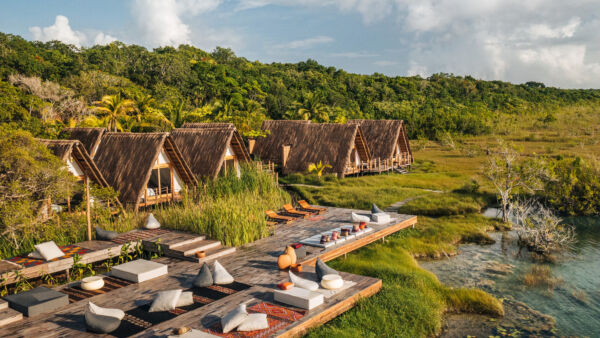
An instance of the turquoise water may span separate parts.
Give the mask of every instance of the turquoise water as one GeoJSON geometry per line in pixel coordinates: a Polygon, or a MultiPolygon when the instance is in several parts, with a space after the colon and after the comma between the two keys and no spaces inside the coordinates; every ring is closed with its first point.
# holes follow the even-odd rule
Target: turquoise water
{"type": "Polygon", "coordinates": [[[454,286],[478,287],[499,297],[510,297],[525,303],[536,310],[554,317],[556,321],[559,335],[571,335],[595,337],[600,336],[600,218],[572,218],[565,221],[576,226],[577,241],[570,250],[561,255],[555,264],[547,264],[552,270],[554,277],[558,279],[556,288],[550,290],[546,287],[529,287],[524,285],[523,276],[531,271],[531,267],[537,263],[533,261],[526,250],[520,250],[516,244],[514,233],[495,233],[491,235],[497,242],[490,246],[466,245],[461,246],[459,255],[445,260],[421,262],[422,266],[436,274],[443,283],[454,286]]]}

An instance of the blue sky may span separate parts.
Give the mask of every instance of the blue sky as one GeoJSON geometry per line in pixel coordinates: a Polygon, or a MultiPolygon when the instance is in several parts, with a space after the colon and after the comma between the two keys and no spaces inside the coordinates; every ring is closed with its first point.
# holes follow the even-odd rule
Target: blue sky
{"type": "Polygon", "coordinates": [[[352,72],[368,74],[378,72],[390,75],[428,75],[439,72],[469,75],[488,80],[502,80],[514,82],[539,81],[550,85],[573,88],[600,88],[600,0],[551,1],[547,0],[390,0],[134,0],[122,1],[30,0],[0,2],[0,31],[21,35],[27,39],[46,41],[55,39],[81,46],[88,46],[98,43],[104,44],[114,40],[143,45],[149,48],[187,43],[209,51],[218,46],[230,47],[240,56],[264,62],[294,62],[312,58],[327,66],[334,66],[352,72]]]}

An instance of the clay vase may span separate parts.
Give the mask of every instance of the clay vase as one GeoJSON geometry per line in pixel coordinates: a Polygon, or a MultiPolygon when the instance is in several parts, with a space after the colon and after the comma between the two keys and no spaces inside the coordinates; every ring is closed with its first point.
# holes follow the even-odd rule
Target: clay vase
{"type": "Polygon", "coordinates": [[[359,227],[361,231],[362,230],[363,230],[367,228],[367,224],[363,222],[364,223],[361,223],[359,227]]]}
{"type": "Polygon", "coordinates": [[[199,251],[195,253],[195,256],[198,258],[205,258],[206,256],[206,252],[204,251],[199,251]]]}
{"type": "Polygon", "coordinates": [[[296,264],[297,260],[297,257],[294,248],[291,246],[287,246],[287,247],[284,253],[290,256],[291,260],[291,264],[296,264]]]}
{"type": "Polygon", "coordinates": [[[288,268],[292,263],[291,257],[287,254],[283,254],[279,256],[277,263],[280,270],[284,270],[288,268]]]}
{"type": "Polygon", "coordinates": [[[349,233],[348,230],[349,229],[343,228],[341,230],[341,236],[343,237],[347,237],[349,233]]]}
{"type": "Polygon", "coordinates": [[[331,239],[335,241],[335,240],[339,239],[339,233],[337,231],[333,231],[331,237],[331,239]]]}
{"type": "Polygon", "coordinates": [[[322,235],[321,238],[320,243],[322,244],[326,243],[330,241],[329,238],[329,236],[327,235],[322,235]]]}
{"type": "Polygon", "coordinates": [[[354,225],[353,228],[352,232],[359,232],[360,230],[360,229],[359,225],[354,225]]]}

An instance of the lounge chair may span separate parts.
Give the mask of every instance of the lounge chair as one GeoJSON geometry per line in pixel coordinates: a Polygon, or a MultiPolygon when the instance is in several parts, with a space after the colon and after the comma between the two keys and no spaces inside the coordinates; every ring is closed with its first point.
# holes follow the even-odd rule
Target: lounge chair
{"type": "Polygon", "coordinates": [[[288,224],[294,221],[296,218],[294,217],[279,215],[272,210],[268,210],[264,212],[266,214],[268,218],[279,223],[283,223],[288,224]]]}
{"type": "Polygon", "coordinates": [[[300,206],[300,210],[311,212],[315,212],[319,214],[322,214],[326,212],[326,208],[312,206],[307,202],[304,200],[303,200],[298,201],[298,202],[300,206]]]}
{"type": "Polygon", "coordinates": [[[314,214],[312,212],[302,211],[297,210],[290,204],[284,204],[283,206],[284,212],[290,216],[306,218],[314,214]]]}

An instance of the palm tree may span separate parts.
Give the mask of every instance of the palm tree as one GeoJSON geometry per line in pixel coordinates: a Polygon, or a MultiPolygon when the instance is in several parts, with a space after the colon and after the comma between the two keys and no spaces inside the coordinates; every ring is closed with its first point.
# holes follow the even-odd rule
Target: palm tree
{"type": "Polygon", "coordinates": [[[332,166],[328,164],[323,164],[321,160],[319,163],[315,164],[316,163],[311,163],[308,168],[309,173],[316,173],[317,176],[319,180],[321,179],[323,172],[326,168],[332,168],[332,166]]]}
{"type": "Polygon", "coordinates": [[[120,93],[116,95],[109,95],[103,96],[101,100],[94,102],[95,106],[94,109],[104,115],[106,120],[108,129],[113,129],[116,133],[118,124],[118,118],[126,115],[134,110],[134,103],[132,100],[123,98],[120,93]]]}
{"type": "Polygon", "coordinates": [[[317,95],[311,92],[302,93],[302,97],[301,101],[295,101],[292,106],[293,110],[287,113],[288,117],[294,119],[310,120],[314,120],[320,122],[328,122],[329,120],[328,107],[320,102],[320,95],[317,95]]]}
{"type": "Polygon", "coordinates": [[[134,116],[136,122],[141,123],[143,116],[151,112],[155,103],[155,99],[149,94],[139,93],[134,96],[134,111],[135,115],[134,116]]]}

